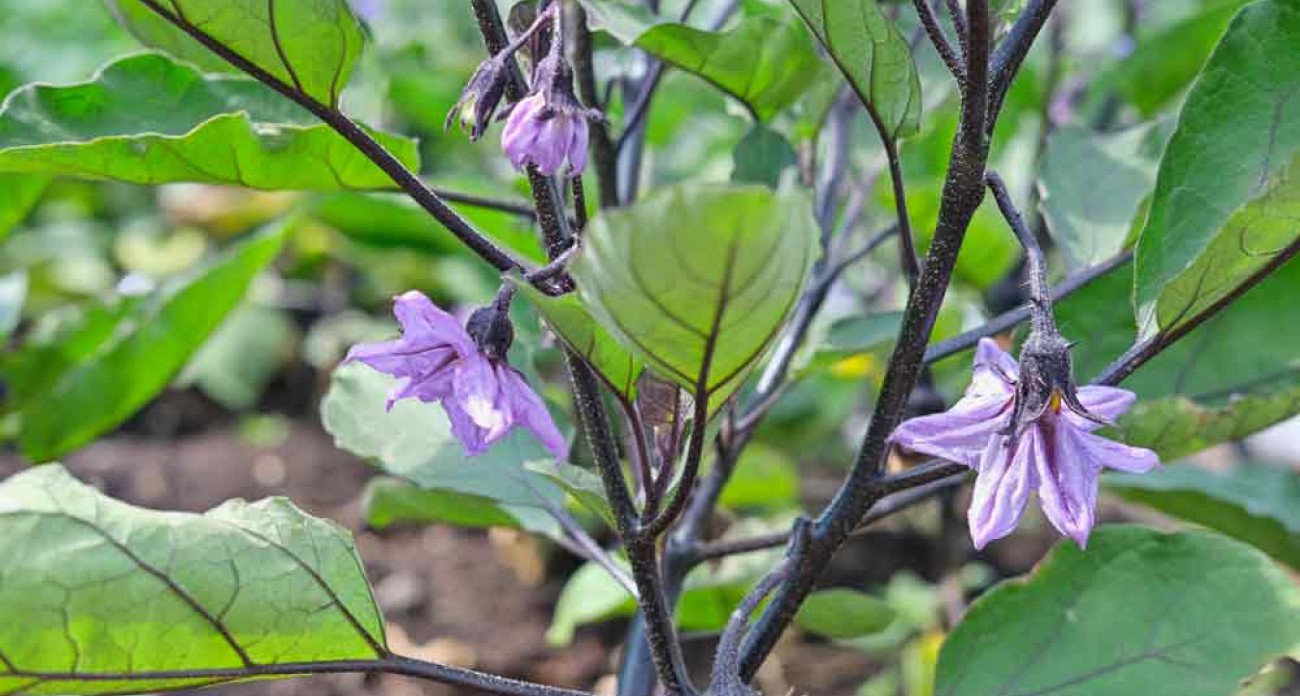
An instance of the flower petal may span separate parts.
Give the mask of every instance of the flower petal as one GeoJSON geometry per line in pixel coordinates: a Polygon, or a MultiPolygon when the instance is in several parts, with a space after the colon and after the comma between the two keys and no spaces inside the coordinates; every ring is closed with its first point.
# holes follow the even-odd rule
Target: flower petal
{"type": "Polygon", "coordinates": [[[511,420],[515,423],[520,424],[532,431],[546,448],[558,459],[567,459],[569,452],[568,441],[559,430],[542,400],[532,389],[518,372],[506,365],[498,365],[497,369],[503,392],[511,411],[511,420]]]}
{"type": "Polygon", "coordinates": [[[489,442],[500,436],[509,426],[509,412],[502,397],[502,387],[490,361],[485,356],[477,355],[461,361],[457,364],[454,377],[454,401],[478,427],[488,431],[486,437],[489,442]]]}
{"type": "Polygon", "coordinates": [[[1042,508],[1047,518],[1059,532],[1074,539],[1081,548],[1085,548],[1091,530],[1095,523],[1095,507],[1100,467],[1091,455],[1090,447],[1082,438],[1101,439],[1073,426],[1067,419],[1053,419],[1051,423],[1041,427],[1051,428],[1051,444],[1046,455],[1035,460],[1039,481],[1038,492],[1042,508]]]}
{"type": "Polygon", "coordinates": [[[1037,427],[1030,427],[1017,442],[1011,443],[1006,436],[998,436],[989,439],[978,466],[979,471],[968,513],[968,522],[972,539],[976,548],[981,549],[992,541],[1008,535],[1014,530],[1023,513],[1030,491],[1037,485],[1033,461],[1044,458],[1042,437],[1037,427]]]}
{"type": "Polygon", "coordinates": [[[449,420],[453,434],[463,445],[466,455],[475,456],[486,452],[490,444],[487,438],[487,431],[477,425],[465,410],[453,399],[443,400],[443,406],[449,420]]]}
{"type": "MultiPolygon", "coordinates": [[[[1105,386],[1085,386],[1078,389],[1077,394],[1079,401],[1088,412],[1105,420],[1113,422],[1126,412],[1136,400],[1136,396],[1133,392],[1120,388],[1105,386]]],[[[1075,426],[1090,431],[1099,429],[1102,425],[1067,411],[1067,417],[1075,426]]]]}
{"type": "Polygon", "coordinates": [[[572,142],[568,150],[569,172],[570,176],[577,176],[582,174],[586,166],[589,135],[589,128],[586,120],[580,114],[574,124],[572,142]]]}
{"type": "Polygon", "coordinates": [[[409,291],[396,297],[394,301],[394,314],[402,328],[403,338],[414,344],[429,345],[447,344],[463,356],[477,351],[475,344],[458,319],[435,305],[427,296],[417,291],[409,291]]]}
{"type": "Polygon", "coordinates": [[[1150,450],[1131,446],[1116,442],[1089,432],[1073,431],[1069,436],[1075,440],[1075,447],[1082,451],[1094,467],[1099,471],[1103,468],[1109,468],[1129,473],[1146,473],[1160,465],[1158,455],[1150,450]]]}
{"type": "Polygon", "coordinates": [[[966,396],[1011,396],[1014,392],[1014,385],[1009,381],[1017,378],[1019,374],[1018,364],[1012,355],[1002,350],[994,340],[987,338],[981,338],[978,344],[974,361],[972,381],[965,392],[966,396]]]}
{"type": "Polygon", "coordinates": [[[910,419],[899,425],[890,436],[890,441],[909,451],[947,459],[973,468],[977,467],[989,441],[1003,425],[1001,415],[1011,405],[1008,396],[978,397],[966,396],[949,411],[910,419]]]}

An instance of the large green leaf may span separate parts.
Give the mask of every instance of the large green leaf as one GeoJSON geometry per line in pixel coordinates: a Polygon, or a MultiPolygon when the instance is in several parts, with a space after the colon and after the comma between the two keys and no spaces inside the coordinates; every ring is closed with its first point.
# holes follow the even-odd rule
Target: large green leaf
{"type": "Polygon", "coordinates": [[[1228,471],[1216,473],[1190,464],[1183,464],[1145,475],[1109,475],[1103,479],[1106,488],[1128,500],[1142,504],[1169,515],[1205,526],[1251,544],[1294,569],[1300,569],[1300,474],[1288,467],[1263,465],[1240,465],[1228,471]]]}
{"type": "Polygon", "coordinates": [[[325,105],[336,106],[364,44],[364,35],[359,22],[351,13],[347,0],[106,0],[119,18],[142,42],[207,68],[230,69],[209,50],[162,17],[159,12],[182,19],[285,84],[306,94],[325,105]]]}
{"type": "Polygon", "coordinates": [[[361,364],[350,364],[334,370],[329,391],[321,404],[322,422],[340,447],[366,458],[391,475],[429,490],[446,490],[473,495],[506,504],[536,507],[563,503],[563,492],[552,480],[525,467],[529,461],[545,461],[553,459],[531,435],[519,429],[484,454],[474,457],[466,456],[462,445],[454,436],[441,405],[406,399],[396,402],[390,410],[385,410],[386,395],[396,381],[361,364]]]}
{"type": "Polygon", "coordinates": [[[759,17],[742,20],[735,28],[722,32],[705,31],[681,24],[662,21],[642,5],[624,0],[584,0],[593,27],[605,31],[626,44],[637,46],[673,65],[701,77],[744,103],[758,121],[767,121],[794,102],[816,81],[823,67],[806,33],[794,23],[759,17]]]}
{"type": "Polygon", "coordinates": [[[1052,236],[1065,253],[1072,268],[1083,268],[1109,260],[1123,249],[1142,201],[1150,192],[1155,180],[1155,162],[1159,155],[1160,129],[1144,126],[1113,134],[1096,134],[1079,127],[1067,126],[1052,133],[1049,137],[1040,170],[1039,189],[1041,193],[1040,207],[1052,236]]]}
{"type": "Polygon", "coordinates": [[[764,187],[695,184],[664,189],[628,208],[601,213],[591,224],[582,250],[572,267],[585,302],[599,320],[632,351],[663,376],[717,403],[731,394],[780,328],[794,303],[816,255],[817,229],[807,198],[791,193],[775,194],[764,187]]]}
{"type": "Polygon", "coordinates": [[[559,338],[572,350],[585,358],[594,370],[616,394],[629,403],[635,399],[637,381],[644,364],[625,348],[603,327],[593,319],[576,295],[572,294],[556,297],[548,296],[517,276],[509,278],[533,304],[559,338]]]}
{"type": "MultiPolygon", "coordinates": [[[[0,172],[70,175],[151,184],[184,181],[240,185],[254,188],[331,190],[393,186],[387,175],[336,133],[287,100],[248,78],[207,76],[158,54],[141,54],[108,65],[90,82],[68,86],[31,85],[14,92],[0,110],[0,172]]],[[[415,143],[402,137],[374,134],[409,167],[419,167],[415,143]]]]}
{"type": "Polygon", "coordinates": [[[13,382],[20,421],[19,443],[23,455],[34,461],[46,461],[74,449],[120,423],[160,392],[238,303],[255,276],[273,260],[284,242],[282,226],[260,233],[222,253],[209,264],[166,283],[148,297],[89,309],[75,330],[29,346],[7,363],[4,372],[13,382]]]}
{"type": "Polygon", "coordinates": [[[1293,49],[1300,41],[1300,0],[1261,0],[1238,13],[1189,94],[1162,160],[1146,224],[1137,246],[1135,303],[1144,335],[1173,328],[1231,291],[1300,234],[1294,221],[1300,213],[1300,172],[1296,154],[1300,148],[1300,54],[1293,49]]]}
{"type": "Polygon", "coordinates": [[[901,137],[915,133],[919,128],[922,100],[920,79],[907,41],[889,19],[875,0],[790,0],[793,5],[851,84],[858,96],[888,136],[901,137]]]}
{"type": "MultiPolygon", "coordinates": [[[[1300,292],[1300,263],[1285,266],[1135,372],[1122,385],[1138,393],[1139,401],[1120,421],[1120,427],[1112,434],[1129,443],[1154,449],[1166,460],[1182,457],[1222,442],[1238,439],[1300,412],[1300,306],[1289,299],[1300,292]]],[[[1129,266],[1122,266],[1057,304],[1057,318],[1064,336],[1079,342],[1073,351],[1077,376],[1086,381],[1130,347],[1137,331],[1132,316],[1114,310],[1129,298],[1129,266]]]]}
{"type": "Polygon", "coordinates": [[[1070,543],[1060,544],[1028,580],[1005,582],[977,601],[942,646],[935,689],[936,696],[1003,694],[1007,696],[1131,696],[1221,696],[1235,692],[1238,682],[1300,641],[1300,612],[1295,586],[1261,553],[1239,542],[1202,532],[1167,534],[1136,527],[1111,527],[1094,533],[1086,553],[1070,543]]]}
{"type": "Polygon", "coordinates": [[[1198,10],[1186,18],[1147,36],[1139,36],[1135,50],[1124,57],[1097,79],[1094,92],[1108,95],[1118,92],[1148,117],[1172,102],[1193,81],[1221,36],[1233,15],[1250,0],[1214,0],[1202,3],[1198,10]]]}
{"type": "Polygon", "coordinates": [[[334,523],[308,516],[286,500],[232,501],[201,515],[150,511],[118,502],[75,480],[59,465],[50,465],[21,473],[0,484],[0,610],[0,692],[34,694],[94,694],[139,693],[223,683],[254,666],[384,657],[384,625],[349,534],[334,523]],[[227,670],[230,674],[201,677],[173,676],[188,670],[227,670]]]}

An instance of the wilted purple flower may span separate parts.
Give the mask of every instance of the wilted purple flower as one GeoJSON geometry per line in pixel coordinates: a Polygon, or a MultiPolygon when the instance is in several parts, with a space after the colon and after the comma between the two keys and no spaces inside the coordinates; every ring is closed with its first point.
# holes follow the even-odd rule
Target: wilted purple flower
{"type": "Polygon", "coordinates": [[[402,398],[416,398],[425,402],[440,401],[449,418],[453,433],[463,444],[468,455],[481,454],[518,424],[531,430],[556,458],[565,458],[568,454],[567,442],[556,426],[540,397],[531,389],[521,375],[504,361],[504,347],[485,352],[453,316],[437,307],[422,293],[410,291],[395,298],[394,312],[402,329],[402,337],[391,341],[356,345],[350,350],[344,362],[358,361],[402,380],[388,395],[387,407],[402,398]]]}
{"type": "Polygon", "coordinates": [[[1086,386],[1075,390],[1069,376],[1068,345],[1052,334],[1045,349],[1027,342],[1019,363],[989,339],[982,339],[977,348],[972,382],[961,399],[948,412],[911,419],[901,424],[889,439],[905,449],[965,464],[979,472],[968,516],[971,536],[977,549],[1012,532],[1021,516],[1031,490],[1037,490],[1044,514],[1056,529],[1084,547],[1095,521],[1094,514],[1099,474],[1104,467],[1135,473],[1146,472],[1159,464],[1155,452],[1118,443],[1096,435],[1093,431],[1124,414],[1136,398],[1132,392],[1114,387],[1086,386]]]}
{"type": "Polygon", "coordinates": [[[528,164],[536,166],[539,172],[548,176],[556,173],[567,160],[569,175],[580,175],[586,167],[588,141],[588,112],[571,96],[554,96],[564,90],[541,89],[527,96],[515,105],[509,116],[502,135],[502,146],[505,153],[518,170],[528,164]]]}
{"type": "Polygon", "coordinates": [[[508,72],[503,56],[498,55],[483,61],[477,68],[450,111],[444,123],[444,129],[449,129],[453,122],[459,121],[462,128],[468,128],[470,132],[470,141],[477,141],[485,131],[504,93],[508,72]]]}

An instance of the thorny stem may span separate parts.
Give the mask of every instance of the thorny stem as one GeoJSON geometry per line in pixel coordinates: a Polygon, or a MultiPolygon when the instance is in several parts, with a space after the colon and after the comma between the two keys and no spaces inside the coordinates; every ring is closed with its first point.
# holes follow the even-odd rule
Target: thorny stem
{"type": "Polygon", "coordinates": [[[140,0],[153,13],[176,27],[224,60],[307,110],[327,124],[382,170],[405,192],[464,244],[486,261],[501,271],[523,268],[522,264],[477,231],[472,225],[444,203],[436,193],[367,132],[332,105],[325,104],[267,72],[250,60],[213,37],[181,15],[165,8],[156,0],[140,0]]]}
{"type": "MultiPolygon", "coordinates": [[[[554,178],[541,175],[531,163],[526,167],[538,222],[543,234],[543,242],[549,257],[554,257],[572,244],[573,235],[568,218],[564,213],[564,200],[554,178]]],[[[470,0],[486,48],[491,56],[510,50],[511,43],[494,0],[470,0]]],[[[505,61],[507,68],[506,95],[510,101],[515,102],[524,97],[528,88],[515,56],[507,54],[505,61]]],[[[552,45],[561,40],[561,31],[552,30],[552,45]]],[[[553,21],[553,29],[560,29],[561,22],[557,13],[553,21]]]]}
{"type": "Polygon", "coordinates": [[[990,70],[990,84],[988,100],[988,117],[985,124],[987,132],[991,134],[997,115],[1000,111],[1007,92],[1031,46],[1056,5],[1057,0],[1030,0],[1008,34],[999,45],[993,58],[990,70]]]}
{"type": "MultiPolygon", "coordinates": [[[[974,347],[981,338],[993,336],[1008,331],[1026,320],[1030,317],[1030,307],[1026,305],[1006,312],[969,331],[929,346],[924,355],[924,363],[930,364],[974,347]]],[[[1095,280],[1128,263],[1133,257],[1132,251],[1126,251],[1102,263],[1077,272],[1066,278],[1059,284],[1050,290],[1049,296],[1053,302],[1058,301],[1085,287],[1095,280]]]]}
{"type": "Polygon", "coordinates": [[[1027,263],[1028,284],[1031,302],[1038,311],[1031,311],[1031,316],[1042,317],[1051,315],[1052,295],[1047,283],[1047,270],[1043,251],[1032,231],[1026,226],[1021,215],[1014,205],[1004,182],[996,172],[988,171],[985,176],[986,183],[994,198],[1001,213],[1015,235],[1024,252],[1027,263]]]}
{"type": "Polygon", "coordinates": [[[923,28],[943,61],[960,85],[965,84],[965,71],[956,52],[939,24],[932,8],[927,0],[912,0],[923,28]]]}
{"type": "MultiPolygon", "coordinates": [[[[965,483],[970,472],[965,466],[942,462],[933,462],[927,465],[942,466],[955,470],[946,476],[884,497],[865,515],[851,535],[858,536],[869,530],[873,523],[902,511],[939,494],[956,488],[965,483]]],[[[726,539],[698,544],[695,550],[694,561],[701,562],[738,554],[747,553],[779,547],[788,542],[792,532],[788,531],[735,539],[726,539]]]]}
{"type": "Polygon", "coordinates": [[[923,367],[922,356],[950,278],[966,230],[984,195],[983,177],[988,150],[986,129],[988,83],[989,17],[985,0],[972,0],[967,3],[969,43],[966,59],[967,88],[963,91],[960,121],[943,193],[938,222],[927,260],[911,296],[897,343],[855,466],[829,505],[817,518],[807,555],[776,594],[746,641],[742,674],[751,678],[784,630],[836,549],[843,543],[865,513],[884,493],[878,487],[888,446],[887,438],[898,422],[923,367]]]}

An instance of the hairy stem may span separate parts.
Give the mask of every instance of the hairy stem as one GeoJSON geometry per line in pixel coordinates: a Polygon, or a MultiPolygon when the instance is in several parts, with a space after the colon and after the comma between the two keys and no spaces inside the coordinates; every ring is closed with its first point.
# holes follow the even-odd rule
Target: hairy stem
{"type": "Polygon", "coordinates": [[[897,424],[922,370],[925,347],[949,282],[968,225],[983,198],[985,165],[989,149],[986,134],[989,21],[987,4],[982,0],[973,0],[967,4],[969,40],[966,69],[968,88],[963,92],[960,121],[943,190],[939,218],[929,254],[909,301],[902,327],[854,468],[826,509],[817,518],[808,552],[778,591],[745,643],[743,675],[751,677],[791,620],[825,565],[873,504],[885,493],[878,488],[888,447],[887,438],[897,424]]]}

